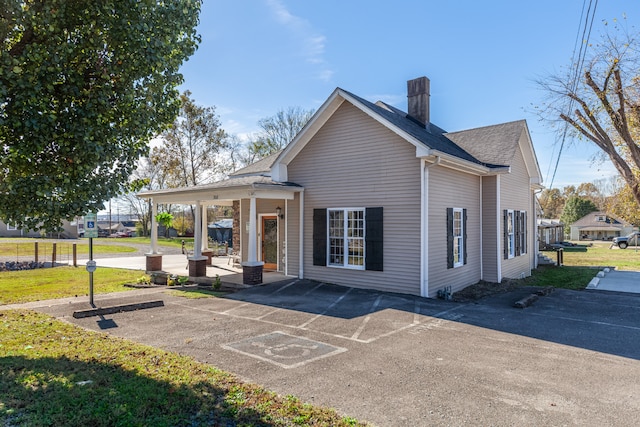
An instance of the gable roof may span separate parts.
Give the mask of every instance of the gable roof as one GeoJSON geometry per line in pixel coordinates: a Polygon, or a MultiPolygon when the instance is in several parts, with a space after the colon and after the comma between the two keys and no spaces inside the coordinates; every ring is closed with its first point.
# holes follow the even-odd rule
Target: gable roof
{"type": "Polygon", "coordinates": [[[401,110],[382,102],[373,103],[341,88],[336,89],[293,140],[283,150],[273,164],[272,171],[274,179],[278,181],[287,179],[286,167],[304,147],[343,103],[348,102],[387,128],[415,146],[417,157],[439,157],[443,162],[443,166],[458,167],[473,173],[482,174],[500,173],[509,169],[517,148],[530,151],[528,155],[523,152],[532,183],[540,183],[541,177],[526,125],[524,120],[460,132],[448,133],[431,123],[426,127],[418,123],[401,110]],[[521,138],[525,131],[529,146],[522,146],[521,138]]]}
{"type": "Polygon", "coordinates": [[[245,167],[238,170],[229,174],[230,177],[252,176],[257,175],[270,175],[271,167],[281,152],[283,150],[278,150],[278,151],[245,167]]]}
{"type": "Polygon", "coordinates": [[[573,222],[572,226],[582,227],[599,226],[608,227],[625,226],[630,226],[629,223],[621,219],[609,215],[602,211],[594,211],[573,222]],[[605,217],[605,221],[598,221],[598,217],[605,217]]]}
{"type": "Polygon", "coordinates": [[[447,133],[446,137],[464,149],[477,159],[489,163],[495,164],[510,165],[512,161],[518,146],[518,142],[526,125],[524,120],[517,121],[456,132],[447,133]]]}

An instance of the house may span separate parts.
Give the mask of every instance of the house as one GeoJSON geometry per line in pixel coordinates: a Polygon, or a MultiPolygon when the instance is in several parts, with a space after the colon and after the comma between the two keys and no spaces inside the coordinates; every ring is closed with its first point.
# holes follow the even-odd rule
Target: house
{"type": "MultiPolygon", "coordinates": [[[[454,292],[479,281],[499,282],[503,279],[529,276],[537,261],[537,235],[534,191],[541,188],[541,175],[526,122],[520,121],[449,133],[429,121],[429,79],[422,77],[408,82],[408,114],[383,102],[372,103],[339,87],[333,92],[303,129],[285,149],[231,175],[227,180],[203,186],[143,192],[138,196],[152,200],[153,219],[159,203],[191,203],[201,208],[211,205],[231,205],[235,207],[234,228],[241,250],[245,283],[259,283],[263,269],[279,271],[286,275],[343,285],[433,297],[454,292]]],[[[204,223],[195,234],[196,253],[190,263],[190,274],[203,275],[197,263],[203,261],[198,249],[207,249],[201,232],[207,228],[197,207],[195,224],[204,223]]],[[[161,257],[154,245],[152,235],[152,249],[147,260],[147,269],[161,267],[161,257]]]]}
{"type": "Polygon", "coordinates": [[[607,214],[601,211],[596,211],[586,215],[570,225],[570,240],[610,240],[616,237],[625,236],[638,229],[638,228],[623,220],[607,214]]]}
{"type": "Polygon", "coordinates": [[[558,219],[543,219],[539,218],[537,221],[538,229],[538,246],[540,250],[547,248],[550,245],[564,241],[564,223],[558,219]]]}
{"type": "Polygon", "coordinates": [[[48,233],[40,231],[36,231],[27,229],[20,229],[13,225],[4,223],[5,222],[0,221],[0,237],[25,237],[38,238],[45,237],[71,239],[78,238],[82,224],[83,223],[76,218],[74,221],[62,220],[62,231],[55,233],[48,233]]]}

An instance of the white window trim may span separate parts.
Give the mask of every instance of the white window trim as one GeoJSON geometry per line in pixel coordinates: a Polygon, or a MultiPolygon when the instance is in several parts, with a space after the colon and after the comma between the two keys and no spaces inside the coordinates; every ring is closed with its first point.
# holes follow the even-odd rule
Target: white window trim
{"type": "Polygon", "coordinates": [[[464,212],[463,208],[453,208],[453,228],[452,232],[453,236],[453,241],[454,259],[453,268],[462,267],[464,264],[464,224],[464,212]],[[456,218],[456,214],[459,214],[460,226],[460,235],[455,234],[456,226],[455,228],[456,218]],[[455,261],[455,256],[456,248],[458,251],[458,262],[455,261]]]}
{"type": "Polygon", "coordinates": [[[17,227],[15,225],[7,224],[6,223],[6,227],[7,231],[17,231],[17,227]]]}
{"type": "Polygon", "coordinates": [[[355,208],[327,208],[327,252],[326,267],[357,270],[365,270],[365,264],[366,256],[365,252],[366,246],[366,208],[362,207],[355,208]],[[354,211],[361,211],[363,219],[362,237],[363,261],[363,265],[352,265],[348,264],[349,257],[348,254],[348,212],[352,212],[354,211]],[[330,213],[333,211],[343,211],[343,225],[344,229],[343,236],[343,264],[333,264],[330,262],[331,258],[330,213]]]}
{"type": "Polygon", "coordinates": [[[515,211],[510,209],[507,212],[507,228],[511,222],[511,230],[509,233],[508,227],[505,231],[507,234],[508,248],[508,259],[516,258],[515,257],[515,211]]]}

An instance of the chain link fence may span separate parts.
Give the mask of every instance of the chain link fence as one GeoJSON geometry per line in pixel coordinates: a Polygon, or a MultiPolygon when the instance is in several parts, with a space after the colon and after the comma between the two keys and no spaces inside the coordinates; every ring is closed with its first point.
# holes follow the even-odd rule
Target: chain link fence
{"type": "Polygon", "coordinates": [[[0,255],[0,263],[14,263],[18,264],[33,263],[44,264],[44,266],[67,265],[77,265],[77,247],[76,243],[55,242],[45,241],[39,241],[35,242],[31,242],[3,243],[0,255]]]}

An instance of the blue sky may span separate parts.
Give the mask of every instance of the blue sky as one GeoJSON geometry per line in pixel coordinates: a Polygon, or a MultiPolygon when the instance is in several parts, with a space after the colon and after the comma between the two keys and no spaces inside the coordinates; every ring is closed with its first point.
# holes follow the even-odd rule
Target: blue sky
{"type": "MultiPolygon", "coordinates": [[[[545,184],[549,186],[558,149],[554,132],[532,113],[532,106],[540,104],[545,96],[534,81],[550,73],[559,72],[569,65],[581,20],[583,0],[489,1],[397,0],[393,1],[329,0],[204,0],[199,29],[202,39],[199,49],[182,68],[185,82],[181,89],[189,89],[198,104],[216,107],[225,131],[243,137],[257,131],[259,119],[273,115],[280,109],[297,106],[307,109],[317,109],[337,86],[371,101],[382,100],[406,111],[406,80],[425,75],[431,80],[431,121],[449,132],[523,119],[527,119],[545,184]]],[[[589,142],[576,141],[565,146],[553,187],[561,187],[616,175],[611,163],[592,163],[595,147],[589,142]]],[[[609,0],[598,2],[591,40],[596,40],[604,27],[603,22],[626,17],[629,28],[640,20],[637,0],[609,0]]]]}

